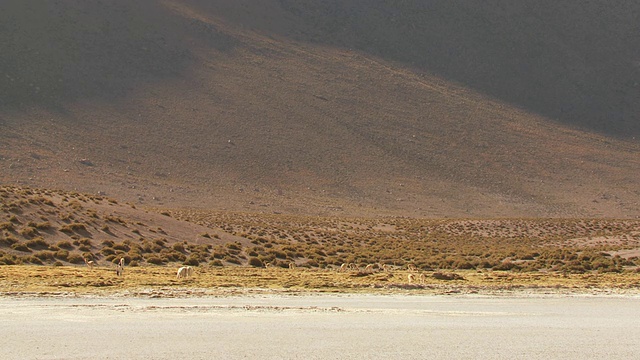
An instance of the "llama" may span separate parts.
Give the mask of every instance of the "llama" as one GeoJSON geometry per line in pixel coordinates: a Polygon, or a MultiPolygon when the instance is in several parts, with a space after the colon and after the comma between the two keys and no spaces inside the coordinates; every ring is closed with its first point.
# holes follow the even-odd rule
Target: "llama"
{"type": "Polygon", "coordinates": [[[296,268],[296,264],[294,262],[290,262],[289,265],[289,269],[291,269],[292,270],[296,268]]]}
{"type": "Polygon", "coordinates": [[[194,271],[192,267],[190,266],[183,266],[185,267],[180,267],[177,272],[177,277],[178,279],[183,278],[187,278],[193,275],[194,271]]]}
{"type": "Polygon", "coordinates": [[[409,283],[413,283],[414,280],[415,282],[415,275],[411,273],[409,274],[408,275],[408,281],[409,283]]]}
{"type": "Polygon", "coordinates": [[[123,258],[122,257],[116,266],[116,275],[119,276],[123,276],[123,271],[125,263],[125,259],[123,258]]]}
{"type": "Polygon", "coordinates": [[[417,271],[417,267],[413,264],[408,264],[407,267],[408,270],[411,271],[417,271]]]}
{"type": "Polygon", "coordinates": [[[91,260],[87,260],[87,259],[83,257],[83,259],[86,265],[91,269],[93,269],[93,268],[95,264],[95,262],[91,260]]]}
{"type": "Polygon", "coordinates": [[[365,267],[364,272],[368,273],[372,273],[374,272],[374,268],[373,264],[369,264],[365,267]]]}
{"type": "Polygon", "coordinates": [[[426,275],[424,273],[420,273],[418,277],[421,284],[424,284],[426,281],[426,275]]]}

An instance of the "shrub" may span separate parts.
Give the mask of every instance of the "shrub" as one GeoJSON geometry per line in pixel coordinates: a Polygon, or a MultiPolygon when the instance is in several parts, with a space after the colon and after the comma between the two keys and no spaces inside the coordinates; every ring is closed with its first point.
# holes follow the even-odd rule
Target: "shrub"
{"type": "Polygon", "coordinates": [[[65,261],[68,261],[69,253],[67,250],[58,250],[55,254],[55,258],[65,261]]]}
{"type": "Polygon", "coordinates": [[[175,243],[174,245],[173,243],[172,249],[179,252],[184,253],[185,251],[184,245],[181,243],[175,243]]]}
{"type": "Polygon", "coordinates": [[[28,241],[25,243],[29,248],[34,249],[48,249],[49,247],[48,243],[42,237],[38,237],[28,241]]]}
{"type": "Polygon", "coordinates": [[[83,258],[80,254],[74,253],[70,254],[69,253],[67,260],[69,263],[76,264],[80,264],[84,263],[84,259],[83,258]]]}
{"type": "Polygon", "coordinates": [[[214,260],[210,262],[210,266],[223,267],[224,265],[221,260],[215,259],[217,260],[214,260]]]}
{"type": "Polygon", "coordinates": [[[242,263],[237,258],[229,256],[225,256],[224,261],[235,264],[239,265],[242,263]]]}
{"type": "Polygon", "coordinates": [[[84,224],[79,223],[75,222],[77,223],[73,223],[65,225],[59,228],[59,231],[67,233],[71,233],[76,231],[85,230],[86,230],[86,228],[84,224]]]}
{"type": "Polygon", "coordinates": [[[60,248],[64,249],[71,250],[75,247],[74,246],[71,242],[64,240],[63,241],[59,241],[56,245],[57,246],[60,248]]]}
{"type": "Polygon", "coordinates": [[[51,224],[48,222],[44,222],[40,223],[36,223],[34,227],[39,230],[47,230],[51,228],[51,224]]]}
{"type": "Polygon", "coordinates": [[[9,222],[3,222],[5,223],[0,223],[0,230],[14,231],[14,227],[13,223],[9,222]]]}
{"type": "Polygon", "coordinates": [[[16,255],[8,254],[3,254],[0,258],[0,265],[17,265],[22,263],[22,260],[15,256],[16,255]]]}
{"type": "Polygon", "coordinates": [[[250,266],[257,267],[264,267],[264,265],[262,261],[259,258],[255,257],[250,257],[248,263],[250,266]]]}
{"type": "Polygon", "coordinates": [[[104,240],[100,243],[105,247],[112,247],[114,246],[114,242],[111,240],[104,240]]]}
{"type": "Polygon", "coordinates": [[[39,265],[43,265],[43,263],[38,257],[34,256],[29,256],[23,259],[25,260],[25,261],[32,264],[39,265]]]}
{"type": "Polygon", "coordinates": [[[127,252],[130,250],[130,246],[124,243],[120,243],[118,244],[114,244],[113,247],[114,250],[118,250],[122,251],[127,252]]]}
{"type": "Polygon", "coordinates": [[[188,258],[183,262],[184,265],[197,266],[199,265],[199,261],[194,257],[192,256],[188,258]]]}
{"type": "Polygon", "coordinates": [[[450,281],[448,280],[463,280],[465,279],[461,276],[455,273],[447,273],[437,272],[432,275],[435,279],[450,281]]]}
{"type": "Polygon", "coordinates": [[[32,256],[34,256],[43,261],[54,261],[55,259],[55,253],[51,251],[41,251],[36,253],[32,256]]]}
{"type": "Polygon", "coordinates": [[[498,265],[493,267],[493,270],[506,271],[513,270],[511,269],[519,268],[517,265],[509,261],[505,261],[498,265]]]}
{"type": "Polygon", "coordinates": [[[276,251],[273,252],[276,258],[283,259],[287,259],[287,254],[285,252],[276,250],[276,251]]]}
{"type": "Polygon", "coordinates": [[[129,263],[135,260],[136,261],[140,261],[144,259],[142,255],[138,252],[134,251],[130,251],[130,252],[120,257],[123,257],[124,258],[126,263],[129,263]]]}
{"type": "Polygon", "coordinates": [[[145,259],[147,263],[158,265],[163,265],[164,263],[163,259],[157,256],[150,256],[145,259]]]}
{"type": "Polygon", "coordinates": [[[87,252],[91,251],[91,247],[90,247],[86,245],[80,245],[78,248],[78,250],[85,252],[87,252]]]}
{"type": "Polygon", "coordinates": [[[0,234],[0,246],[10,246],[18,242],[19,240],[12,236],[1,236],[0,234]]]}
{"type": "Polygon", "coordinates": [[[116,253],[115,250],[109,247],[104,247],[104,248],[100,250],[100,253],[106,256],[109,255],[114,255],[116,253]]]}
{"type": "Polygon", "coordinates": [[[24,237],[30,237],[34,236],[38,234],[37,230],[33,227],[29,226],[27,226],[20,229],[19,234],[23,236],[24,237]]]}
{"type": "Polygon", "coordinates": [[[303,267],[308,267],[306,268],[315,267],[319,267],[319,263],[315,260],[309,260],[307,261],[300,266],[303,267]]]}
{"type": "Polygon", "coordinates": [[[11,248],[17,251],[26,252],[31,252],[31,251],[25,244],[21,243],[13,243],[15,244],[11,245],[11,248]]]}
{"type": "Polygon", "coordinates": [[[87,238],[82,238],[78,240],[78,243],[82,245],[88,246],[92,246],[92,242],[91,239],[87,238]]]}

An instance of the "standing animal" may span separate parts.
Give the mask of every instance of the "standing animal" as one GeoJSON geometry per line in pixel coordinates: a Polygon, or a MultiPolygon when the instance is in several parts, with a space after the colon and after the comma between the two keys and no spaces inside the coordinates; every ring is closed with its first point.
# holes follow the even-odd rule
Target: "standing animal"
{"type": "Polygon", "coordinates": [[[426,275],[424,273],[420,273],[418,277],[421,284],[424,284],[426,281],[426,275]]]}
{"type": "Polygon", "coordinates": [[[123,258],[122,257],[116,266],[116,275],[119,276],[123,276],[123,271],[125,263],[125,259],[123,258]]]}
{"type": "Polygon", "coordinates": [[[409,274],[408,275],[408,281],[409,283],[413,283],[415,280],[415,275],[411,273],[409,274]]]}
{"type": "Polygon", "coordinates": [[[189,266],[183,266],[185,267],[180,267],[177,272],[177,277],[178,279],[182,278],[186,278],[192,276],[193,274],[193,268],[189,266]]]}
{"type": "Polygon", "coordinates": [[[93,267],[95,264],[95,262],[91,260],[87,260],[84,256],[83,259],[86,265],[91,269],[93,269],[93,267]]]}

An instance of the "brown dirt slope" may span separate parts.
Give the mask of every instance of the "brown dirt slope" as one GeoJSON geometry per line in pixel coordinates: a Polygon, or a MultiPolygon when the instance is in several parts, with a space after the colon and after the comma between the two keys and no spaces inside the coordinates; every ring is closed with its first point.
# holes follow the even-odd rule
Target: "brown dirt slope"
{"type": "Polygon", "coordinates": [[[163,1],[103,2],[70,0],[37,4],[5,0],[0,8],[0,183],[108,194],[122,201],[161,207],[192,206],[228,210],[321,214],[493,217],[546,216],[640,217],[640,143],[633,137],[638,135],[638,46],[636,37],[638,4],[628,1],[606,7],[593,3],[574,6],[551,3],[495,2],[472,5],[462,2],[405,2],[400,7],[387,2],[233,1],[163,1]]]}
{"type": "Polygon", "coordinates": [[[83,257],[102,265],[108,265],[124,256],[127,264],[142,263],[152,257],[161,259],[165,262],[170,259],[177,262],[183,262],[201,252],[208,254],[210,249],[228,243],[248,244],[248,240],[226,233],[210,223],[207,227],[175,219],[165,212],[158,213],[139,209],[131,204],[122,204],[111,198],[77,193],[13,187],[0,187],[0,264],[12,265],[21,263],[44,264],[84,264],[83,257]]]}

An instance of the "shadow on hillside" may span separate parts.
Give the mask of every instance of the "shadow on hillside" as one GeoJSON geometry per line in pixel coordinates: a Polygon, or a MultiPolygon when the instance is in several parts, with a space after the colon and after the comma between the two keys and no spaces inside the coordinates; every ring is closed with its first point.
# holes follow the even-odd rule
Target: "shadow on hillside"
{"type": "MultiPolygon", "coordinates": [[[[568,125],[621,137],[640,136],[640,26],[640,2],[633,0],[610,2],[571,2],[511,0],[481,1],[446,0],[408,0],[400,2],[389,0],[263,0],[181,0],[180,5],[190,6],[195,13],[206,11],[248,28],[262,30],[303,41],[354,49],[451,80],[568,125]]],[[[0,4],[0,110],[37,104],[56,108],[68,101],[84,98],[112,99],[123,96],[138,83],[152,82],[180,75],[193,63],[194,39],[202,45],[224,51],[235,47],[234,40],[207,24],[173,14],[160,2],[151,0],[121,1],[78,0],[50,1],[4,0],[0,4]]]]}
{"type": "Polygon", "coordinates": [[[7,0],[0,3],[0,110],[39,105],[62,111],[66,102],[89,98],[101,100],[112,100],[126,95],[136,84],[157,81],[181,75],[193,62],[193,55],[186,41],[185,30],[207,41],[209,46],[224,50],[233,46],[233,42],[206,25],[198,27],[195,20],[188,20],[170,13],[156,2],[147,0],[125,1],[33,1],[7,0]]]}
{"type": "Polygon", "coordinates": [[[274,21],[273,30],[302,41],[328,44],[358,50],[452,80],[536,113],[544,115],[568,125],[616,136],[640,135],[640,39],[637,35],[640,31],[640,2],[629,0],[615,2],[572,2],[509,0],[500,1],[414,0],[401,1],[331,0],[320,2],[313,0],[278,0],[276,14],[283,13],[296,19],[288,29],[274,21]]]}

